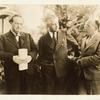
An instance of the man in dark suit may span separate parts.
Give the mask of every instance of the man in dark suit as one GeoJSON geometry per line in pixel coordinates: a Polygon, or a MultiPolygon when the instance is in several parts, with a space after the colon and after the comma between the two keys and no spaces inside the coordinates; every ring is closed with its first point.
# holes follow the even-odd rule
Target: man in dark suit
{"type": "Polygon", "coordinates": [[[48,29],[46,34],[40,38],[39,43],[39,55],[38,59],[41,66],[41,69],[43,78],[43,82],[44,88],[42,89],[46,92],[43,93],[62,93],[60,94],[66,93],[65,81],[66,71],[67,73],[66,64],[66,57],[68,52],[67,43],[67,39],[71,41],[74,45],[77,45],[77,43],[74,38],[70,35],[66,35],[66,32],[62,31],[63,30],[58,30],[59,26],[58,25],[58,18],[54,16],[48,16],[46,20],[47,29],[48,29]]]}
{"type": "Polygon", "coordinates": [[[96,22],[96,20],[92,18],[93,19],[90,19],[86,22],[85,27],[86,31],[86,35],[82,40],[81,51],[81,55],[77,61],[77,62],[79,65],[81,69],[80,79],[79,86],[79,94],[100,94],[100,35],[97,29],[96,22]]]}
{"type": "MultiPolygon", "coordinates": [[[[28,91],[29,87],[29,85],[31,85],[30,80],[32,76],[31,76],[28,74],[29,69],[27,70],[19,71],[18,66],[13,60],[13,56],[18,55],[18,49],[24,48],[28,49],[28,56],[29,54],[32,58],[32,61],[30,62],[28,67],[30,68],[32,66],[31,64],[36,57],[37,53],[36,54],[37,50],[37,49],[35,44],[32,38],[29,34],[22,32],[23,20],[21,16],[19,15],[15,15],[10,19],[9,23],[10,21],[11,26],[12,26],[10,31],[0,36],[0,59],[4,61],[3,65],[4,65],[5,78],[6,84],[7,93],[14,94],[27,93],[31,91],[28,91]]],[[[19,57],[20,62],[24,62],[24,60],[25,60],[27,59],[23,59],[22,61],[21,60],[19,57]]]]}

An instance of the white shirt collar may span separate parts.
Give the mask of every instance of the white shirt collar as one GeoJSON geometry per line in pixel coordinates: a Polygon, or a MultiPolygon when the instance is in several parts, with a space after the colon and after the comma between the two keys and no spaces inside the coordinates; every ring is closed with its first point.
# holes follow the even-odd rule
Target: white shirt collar
{"type": "MultiPolygon", "coordinates": [[[[49,31],[50,37],[53,38],[53,33],[49,31]]],[[[56,39],[57,37],[57,33],[56,31],[54,35],[55,37],[56,39]]]]}

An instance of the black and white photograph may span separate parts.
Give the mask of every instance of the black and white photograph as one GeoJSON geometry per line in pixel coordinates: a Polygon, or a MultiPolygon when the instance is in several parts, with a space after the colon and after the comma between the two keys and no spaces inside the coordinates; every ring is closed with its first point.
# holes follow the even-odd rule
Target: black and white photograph
{"type": "Polygon", "coordinates": [[[34,4],[0,4],[0,95],[28,95],[26,94],[33,95],[100,95],[100,5],[85,5],[79,4],[75,5],[69,4],[34,4]]]}

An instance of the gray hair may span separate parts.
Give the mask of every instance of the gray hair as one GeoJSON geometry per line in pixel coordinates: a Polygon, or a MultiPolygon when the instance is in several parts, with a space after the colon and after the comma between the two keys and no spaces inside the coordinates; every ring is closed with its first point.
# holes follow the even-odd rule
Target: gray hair
{"type": "Polygon", "coordinates": [[[51,24],[53,22],[55,22],[59,28],[59,21],[57,16],[56,15],[48,14],[48,15],[44,17],[44,22],[48,28],[49,24],[51,24]]]}
{"type": "Polygon", "coordinates": [[[85,23],[85,25],[92,25],[94,28],[94,30],[98,30],[98,23],[99,25],[98,21],[99,23],[98,17],[90,16],[89,18],[85,23]]]}

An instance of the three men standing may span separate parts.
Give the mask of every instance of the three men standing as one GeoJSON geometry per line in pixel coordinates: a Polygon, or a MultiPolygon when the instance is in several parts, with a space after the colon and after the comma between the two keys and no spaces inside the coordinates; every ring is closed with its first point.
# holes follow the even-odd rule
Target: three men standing
{"type": "MultiPolygon", "coordinates": [[[[68,71],[68,67],[69,67],[66,62],[66,60],[68,57],[68,49],[69,51],[68,44],[69,46],[68,41],[70,41],[73,45],[77,46],[78,45],[74,38],[65,31],[59,30],[58,19],[57,17],[53,16],[48,16],[46,22],[47,29],[47,33],[41,37],[38,44],[39,48],[39,51],[38,62],[41,72],[42,77],[42,82],[41,86],[43,86],[42,89],[43,87],[42,93],[47,94],[54,94],[52,93],[61,94],[65,94],[68,92],[67,89],[68,75],[66,80],[66,76],[68,71]]],[[[22,28],[23,22],[22,17],[18,15],[14,15],[9,22],[10,22],[11,26],[11,30],[7,33],[0,36],[0,59],[4,61],[3,66],[4,64],[4,68],[5,76],[7,93],[10,94],[21,94],[30,93],[32,85],[34,85],[32,81],[34,76],[30,74],[29,70],[19,71],[18,66],[13,60],[13,56],[18,55],[18,49],[24,48],[28,49],[28,55],[32,56],[32,60],[29,64],[29,68],[34,66],[33,62],[36,58],[37,54],[37,49],[35,44],[32,38],[29,34],[22,32],[22,28]]],[[[85,25],[86,33],[87,33],[86,37],[82,39],[81,52],[81,56],[75,60],[80,67],[81,71],[81,74],[79,84],[79,91],[78,91],[81,95],[82,93],[89,94],[100,94],[100,76],[99,78],[100,72],[100,35],[96,29],[96,24],[95,20],[88,20],[86,24],[85,25]]],[[[25,62],[26,60],[27,59],[23,59],[23,60],[19,58],[20,62],[25,62]]]]}

